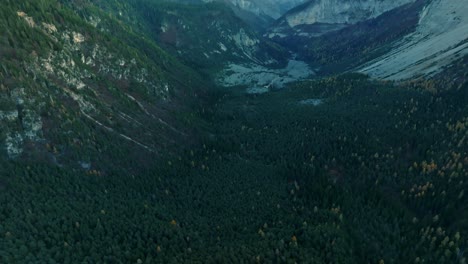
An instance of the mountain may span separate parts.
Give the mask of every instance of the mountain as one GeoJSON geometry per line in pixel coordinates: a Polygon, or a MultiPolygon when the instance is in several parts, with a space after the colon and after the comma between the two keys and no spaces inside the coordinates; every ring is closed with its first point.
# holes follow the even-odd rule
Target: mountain
{"type": "Polygon", "coordinates": [[[100,7],[115,14],[116,19],[127,25],[131,25],[132,29],[150,38],[172,55],[196,68],[202,69],[223,67],[227,62],[253,62],[261,64],[276,63],[283,63],[286,52],[269,40],[264,38],[243,21],[225,4],[216,2],[187,4],[178,2],[164,2],[148,0],[142,1],[131,1],[122,6],[119,1],[97,1],[100,7]],[[198,16],[193,16],[194,12],[198,16]],[[140,18],[135,21],[135,17],[140,18]]]}
{"type": "Polygon", "coordinates": [[[467,264],[468,239],[468,96],[467,11],[463,0],[418,0],[383,11],[392,2],[375,1],[363,11],[364,1],[351,1],[355,11],[323,12],[323,23],[297,25],[271,40],[258,32],[273,18],[264,14],[259,15],[231,3],[182,0],[2,0],[0,15],[0,199],[0,263],[312,263],[316,264],[407,263],[467,264]],[[312,34],[321,24],[329,29],[312,34]]]}
{"type": "MultiPolygon", "coordinates": [[[[415,31],[418,24],[420,14],[425,6],[425,1],[417,1],[415,3],[398,7],[375,18],[344,26],[340,25],[340,29],[335,28],[329,32],[317,35],[307,33],[308,25],[295,28],[300,32],[290,31],[291,34],[285,35],[281,37],[274,37],[274,41],[283,45],[296,52],[298,56],[308,62],[315,67],[320,74],[330,74],[350,70],[363,64],[391,50],[393,42],[401,39],[408,34],[415,31]]],[[[310,25],[313,29],[318,25],[310,25]]]]}
{"type": "Polygon", "coordinates": [[[155,155],[162,149],[170,149],[176,147],[174,139],[187,140],[187,130],[169,112],[187,111],[190,102],[186,98],[193,98],[198,88],[211,85],[197,73],[160,48],[158,44],[143,35],[137,34],[130,28],[92,3],[59,2],[54,0],[47,0],[30,3],[4,2],[0,26],[5,33],[1,39],[1,103],[0,116],[2,155],[12,159],[36,159],[47,160],[58,165],[81,168],[81,164],[90,164],[83,167],[104,170],[117,169],[110,160],[123,153],[115,149],[124,149],[128,156],[140,156],[144,153],[155,155]],[[179,81],[183,75],[184,81],[179,81]]]}
{"type": "Polygon", "coordinates": [[[450,0],[435,0],[425,7],[420,16],[416,29],[402,39],[394,42],[391,51],[369,62],[364,66],[360,68],[360,71],[376,78],[394,80],[415,78],[421,76],[431,76],[441,72],[444,67],[448,66],[458,59],[468,55],[468,18],[466,15],[468,12],[468,6],[464,1],[450,0]]]}
{"type": "MultiPolygon", "coordinates": [[[[11,158],[41,155],[59,164],[84,162],[92,164],[91,158],[78,155],[94,147],[84,143],[90,141],[90,132],[95,126],[104,138],[93,138],[95,145],[109,135],[132,147],[121,148],[135,150],[135,155],[140,155],[142,150],[155,153],[160,149],[172,146],[176,138],[189,140],[189,134],[174,117],[178,111],[191,111],[187,106],[198,103],[193,99],[204,92],[198,88],[212,86],[215,74],[231,63],[253,63],[261,65],[284,64],[289,55],[282,47],[264,39],[234,14],[230,8],[219,3],[200,4],[161,3],[156,1],[86,1],[78,3],[71,1],[43,0],[36,3],[22,3],[6,2],[1,23],[4,34],[0,42],[2,61],[0,75],[2,82],[0,121],[1,126],[0,141],[5,150],[4,154],[11,158]],[[73,133],[64,138],[63,133],[73,127],[82,127],[73,133]]],[[[109,158],[117,152],[108,152],[109,158]]]]}
{"type": "Polygon", "coordinates": [[[326,1],[319,5],[315,1],[304,5],[290,12],[277,22],[280,27],[275,26],[266,34],[279,43],[298,53],[300,57],[314,66],[319,74],[327,74],[345,71],[359,71],[375,77],[395,80],[412,78],[419,76],[428,76],[438,73],[457,59],[466,55],[466,41],[468,33],[464,14],[465,7],[463,1],[454,1],[442,0],[426,1],[420,1],[384,2],[378,1],[370,10],[362,9],[373,1],[358,1],[351,5],[346,5],[341,0],[342,8],[326,8],[334,1],[326,1]]]}
{"type": "MultiPolygon", "coordinates": [[[[223,1],[231,3],[235,6],[252,13],[259,16],[267,16],[273,19],[277,19],[282,16],[285,12],[304,2],[306,0],[272,0],[268,1],[260,0],[218,0],[223,1]]],[[[202,0],[206,2],[216,1],[217,0],[202,0]]]]}
{"type": "Polygon", "coordinates": [[[255,30],[259,32],[265,31],[277,19],[292,8],[304,2],[306,0],[274,0],[270,1],[254,0],[183,0],[168,0],[166,1],[181,3],[211,3],[215,2],[222,3],[231,8],[235,14],[255,30]]]}
{"type": "Polygon", "coordinates": [[[374,18],[388,11],[406,4],[415,2],[415,0],[381,1],[379,0],[361,0],[357,1],[347,0],[312,0],[294,8],[285,14],[277,21],[275,26],[269,31],[269,37],[282,37],[287,35],[296,34],[303,36],[319,36],[325,33],[343,28],[356,23],[374,18]]]}

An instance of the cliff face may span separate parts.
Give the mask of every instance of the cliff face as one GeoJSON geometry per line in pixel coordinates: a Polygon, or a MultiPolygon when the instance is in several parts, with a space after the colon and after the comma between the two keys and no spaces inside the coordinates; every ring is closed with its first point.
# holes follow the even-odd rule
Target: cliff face
{"type": "Polygon", "coordinates": [[[468,55],[468,19],[466,15],[468,8],[464,0],[435,0],[428,4],[420,15],[419,23],[415,31],[399,41],[394,43],[392,51],[387,53],[364,66],[361,71],[374,77],[393,80],[407,79],[422,76],[431,76],[440,72],[445,66],[449,65],[459,58],[468,55]]]}
{"type": "Polygon", "coordinates": [[[294,7],[304,2],[304,0],[273,0],[269,1],[259,0],[230,0],[233,4],[256,14],[265,14],[275,19],[280,17],[289,10],[294,7]]]}
{"type": "Polygon", "coordinates": [[[377,17],[386,12],[407,4],[416,2],[413,0],[398,0],[392,1],[370,0],[360,0],[356,1],[344,0],[313,0],[296,7],[289,11],[281,18],[277,21],[276,25],[269,30],[269,37],[285,37],[294,34],[304,36],[319,36],[329,32],[338,30],[350,25],[377,17]]]}
{"type": "Polygon", "coordinates": [[[147,38],[136,34],[122,23],[90,3],[79,7],[83,17],[78,16],[72,3],[59,5],[56,0],[26,5],[12,1],[5,3],[0,12],[0,32],[7,32],[6,38],[0,39],[0,159],[37,160],[84,170],[95,169],[97,165],[90,157],[110,158],[119,149],[129,149],[129,155],[154,154],[157,150],[170,146],[169,135],[184,135],[176,122],[163,107],[180,105],[192,90],[189,85],[204,87],[197,74],[147,38]],[[113,146],[113,152],[95,148],[106,144],[113,146]],[[45,17],[43,13],[54,13],[55,16],[45,17]],[[185,83],[178,81],[183,75],[185,83]]]}
{"type": "Polygon", "coordinates": [[[202,0],[205,2],[214,2],[212,1],[226,2],[232,4],[237,7],[244,10],[260,16],[267,16],[274,19],[278,19],[289,10],[306,1],[304,0],[271,0],[267,1],[263,0],[202,0]]]}
{"type": "Polygon", "coordinates": [[[45,0],[27,5],[13,1],[7,1],[0,11],[0,32],[6,32],[5,37],[0,37],[0,158],[19,159],[28,158],[32,155],[44,156],[53,163],[78,166],[80,162],[90,163],[86,156],[112,157],[116,151],[102,153],[94,147],[105,143],[120,149],[131,149],[134,155],[144,153],[156,153],[164,148],[170,149],[180,147],[175,141],[191,140],[188,129],[176,116],[179,111],[192,111],[191,107],[198,104],[197,94],[203,94],[212,84],[211,80],[199,74],[203,70],[210,72],[220,71],[230,62],[254,62],[260,64],[271,64],[278,63],[289,54],[280,47],[262,39],[233,13],[229,7],[220,4],[188,5],[150,1],[90,1],[86,4],[71,2],[65,4],[56,0],[45,0]],[[42,14],[53,12],[54,16],[46,17],[42,14]]]}
{"type": "Polygon", "coordinates": [[[402,5],[414,2],[416,0],[396,0],[392,1],[370,0],[360,0],[356,1],[342,0],[314,0],[286,14],[284,18],[287,22],[289,26],[294,27],[299,25],[320,23],[331,24],[352,24],[372,18],[376,17],[387,11],[391,10],[402,5]]]}

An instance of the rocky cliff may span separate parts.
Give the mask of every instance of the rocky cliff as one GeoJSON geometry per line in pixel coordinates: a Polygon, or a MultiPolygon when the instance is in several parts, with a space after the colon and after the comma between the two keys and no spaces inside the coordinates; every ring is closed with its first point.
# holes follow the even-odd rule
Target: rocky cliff
{"type": "Polygon", "coordinates": [[[415,0],[398,0],[392,1],[370,0],[360,0],[356,1],[344,0],[313,0],[305,3],[287,12],[282,18],[278,20],[277,25],[270,32],[270,37],[281,37],[290,34],[291,31],[304,35],[312,32],[314,36],[320,35],[327,32],[340,29],[346,26],[377,17],[386,12],[409,3],[415,2],[415,0]],[[305,26],[309,26],[307,30],[301,30],[305,26]]]}
{"type": "Polygon", "coordinates": [[[304,59],[319,69],[319,74],[331,74],[346,71],[359,71],[379,79],[398,80],[434,76],[459,59],[468,55],[468,19],[466,15],[468,8],[464,0],[438,0],[426,1],[422,0],[378,1],[370,1],[318,0],[309,2],[287,13],[267,35],[279,43],[295,51],[304,59]]]}
{"type": "MultiPolygon", "coordinates": [[[[255,14],[258,15],[265,15],[271,17],[269,18],[277,19],[287,12],[289,10],[304,2],[306,0],[271,0],[267,1],[263,0],[218,0],[218,1],[230,3],[237,7],[255,14]]],[[[208,2],[217,1],[215,0],[202,0],[208,2]]]]}
{"type": "Polygon", "coordinates": [[[159,150],[172,144],[172,135],[183,138],[184,133],[166,111],[181,103],[182,97],[194,97],[192,87],[204,87],[197,74],[142,35],[138,35],[114,18],[90,4],[75,6],[71,3],[61,4],[54,0],[26,4],[7,1],[0,12],[0,30],[6,34],[0,40],[0,158],[43,160],[62,166],[68,165],[86,171],[106,167],[96,161],[95,157],[100,157],[101,161],[114,159],[119,149],[127,149],[129,156],[145,154],[156,154],[159,150]],[[43,16],[52,12],[54,16],[43,16]],[[178,81],[183,76],[185,82],[178,81]],[[113,148],[102,147],[107,144],[113,148]]]}
{"type": "Polygon", "coordinates": [[[464,0],[434,0],[421,11],[418,25],[415,31],[409,34],[402,39],[393,43],[393,49],[389,52],[372,61],[359,70],[374,77],[395,80],[406,79],[424,76],[431,76],[440,72],[444,67],[449,65],[454,61],[464,56],[468,55],[468,19],[466,15],[468,12],[468,6],[464,0]]]}

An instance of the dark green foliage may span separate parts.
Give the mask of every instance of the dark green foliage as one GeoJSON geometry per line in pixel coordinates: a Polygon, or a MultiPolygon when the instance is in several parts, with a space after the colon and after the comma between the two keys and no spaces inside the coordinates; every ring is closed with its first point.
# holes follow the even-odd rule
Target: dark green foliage
{"type": "MultiPolygon", "coordinates": [[[[216,98],[200,114],[211,124],[203,129],[207,136],[200,148],[180,153],[164,161],[159,158],[152,168],[136,173],[107,170],[106,174],[34,163],[2,162],[0,183],[2,206],[0,211],[2,262],[20,262],[52,259],[60,263],[80,261],[125,263],[146,262],[223,262],[380,263],[403,263],[419,261],[429,263],[452,263],[462,260],[461,252],[466,245],[466,195],[461,194],[466,187],[466,141],[467,106],[459,99],[464,90],[451,89],[434,94],[372,81],[360,75],[349,75],[311,82],[298,83],[285,90],[257,96],[230,93],[216,98]],[[316,106],[299,103],[310,98],[324,98],[323,104],[316,106]]],[[[110,137],[107,142],[100,139],[103,148],[115,151],[111,146],[116,139],[110,137]]],[[[114,155],[114,161],[126,162],[125,156],[114,155]]]]}
{"type": "MultiPolygon", "coordinates": [[[[0,117],[0,141],[4,147],[6,138],[25,133],[23,116],[25,112],[32,112],[42,123],[41,135],[35,140],[24,141],[25,153],[22,158],[32,160],[50,161],[56,164],[79,167],[78,162],[94,163],[95,169],[108,171],[112,166],[99,166],[117,157],[143,158],[141,163],[150,163],[155,156],[143,157],[142,148],[119,135],[135,137],[140,144],[151,146],[153,152],[162,155],[168,148],[173,149],[177,144],[190,145],[196,138],[177,116],[187,112],[192,113],[200,104],[196,99],[204,94],[203,89],[213,86],[210,82],[163,50],[152,40],[141,34],[136,34],[130,26],[125,26],[110,14],[106,13],[91,2],[46,0],[30,2],[5,1],[0,12],[0,30],[5,33],[0,39],[0,111],[17,114],[17,120],[7,120],[0,117]],[[81,44],[74,43],[73,37],[76,32],[85,38],[81,44]],[[77,89],[73,83],[75,79],[85,84],[85,89],[77,89]],[[93,106],[91,110],[86,110],[76,97],[93,106]],[[171,138],[173,133],[185,136],[177,142],[171,138]],[[99,26],[93,27],[92,19],[100,20],[99,26]],[[46,24],[55,27],[57,31],[48,31],[46,24]],[[95,162],[94,157],[99,157],[102,162],[95,162]]],[[[145,167],[132,165],[130,158],[120,169],[127,170],[131,167],[145,167]]]]}
{"type": "MultiPolygon", "coordinates": [[[[0,37],[0,111],[18,113],[18,118],[10,122],[0,120],[0,138],[3,145],[8,134],[23,132],[27,111],[36,111],[44,123],[40,140],[25,140],[24,154],[11,160],[2,148],[0,156],[0,263],[296,263],[464,263],[468,232],[467,169],[468,87],[464,78],[452,78],[448,81],[415,82],[400,85],[373,81],[362,75],[352,74],[320,80],[295,83],[286,89],[262,95],[246,95],[239,88],[231,91],[214,90],[198,74],[161,49],[153,39],[140,33],[150,29],[147,23],[137,19],[135,24],[122,25],[122,18],[116,18],[119,10],[154,8],[173,9],[174,5],[137,1],[5,1],[0,10],[0,28],[5,34],[0,37]],[[95,43],[127,59],[133,58],[151,72],[151,77],[171,84],[173,88],[166,101],[137,81],[123,81],[82,63],[78,54],[40,29],[31,27],[15,14],[21,9],[38,22],[54,23],[58,29],[83,32],[90,44],[84,44],[80,52],[89,56],[95,43]],[[86,81],[89,88],[76,92],[98,108],[96,112],[83,112],[64,90],[67,84],[55,75],[37,74],[27,66],[50,53],[63,51],[76,60],[78,69],[93,73],[86,81]],[[101,24],[96,29],[84,20],[92,16],[101,18],[101,24]],[[128,135],[151,147],[151,152],[120,135],[128,135]],[[14,94],[24,87],[23,103],[19,103],[14,94]],[[323,103],[316,106],[308,104],[308,99],[322,99],[323,103]],[[129,99],[126,92],[135,97],[137,101],[129,99]],[[128,115],[137,122],[128,122],[128,115]]],[[[229,14],[222,6],[208,5],[206,17],[216,11],[229,14]]],[[[187,6],[180,9],[183,14],[199,10],[201,6],[187,6]]],[[[461,76],[459,69],[448,69],[450,76],[461,76]]],[[[466,64],[466,58],[459,61],[460,69],[466,64]]],[[[148,11],[151,20],[161,19],[148,11]]]]}
{"type": "Polygon", "coordinates": [[[210,3],[202,4],[193,2],[184,4],[165,1],[143,0],[122,2],[118,1],[97,1],[90,1],[114,15],[117,19],[137,32],[146,35],[150,39],[156,41],[159,45],[182,61],[195,69],[203,70],[209,73],[221,69],[225,62],[252,62],[252,59],[261,62],[269,61],[274,57],[280,64],[284,64],[289,55],[284,48],[262,37],[253,30],[234,13],[229,6],[215,1],[210,3]],[[259,41],[258,45],[251,45],[250,41],[259,41]]]}

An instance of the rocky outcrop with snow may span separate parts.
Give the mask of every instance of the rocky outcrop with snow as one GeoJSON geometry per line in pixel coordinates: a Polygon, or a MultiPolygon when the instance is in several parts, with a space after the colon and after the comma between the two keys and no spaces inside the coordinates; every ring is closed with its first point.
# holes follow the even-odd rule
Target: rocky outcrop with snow
{"type": "Polygon", "coordinates": [[[412,78],[420,76],[429,76],[440,72],[443,67],[448,65],[456,59],[468,54],[468,6],[465,0],[434,0],[421,12],[419,23],[415,31],[393,45],[394,49],[390,52],[372,61],[360,69],[361,72],[368,74],[372,77],[393,80],[398,80],[412,78]]]}

